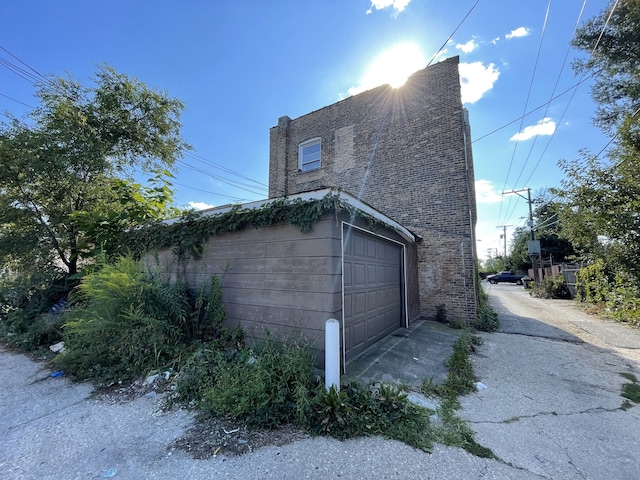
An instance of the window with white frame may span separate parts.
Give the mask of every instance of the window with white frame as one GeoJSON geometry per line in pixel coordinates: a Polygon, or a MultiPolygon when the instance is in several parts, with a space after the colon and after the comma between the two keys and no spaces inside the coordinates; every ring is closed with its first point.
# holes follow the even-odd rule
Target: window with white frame
{"type": "Polygon", "coordinates": [[[305,172],[319,169],[321,165],[321,138],[315,138],[304,142],[299,145],[299,171],[305,172]]]}

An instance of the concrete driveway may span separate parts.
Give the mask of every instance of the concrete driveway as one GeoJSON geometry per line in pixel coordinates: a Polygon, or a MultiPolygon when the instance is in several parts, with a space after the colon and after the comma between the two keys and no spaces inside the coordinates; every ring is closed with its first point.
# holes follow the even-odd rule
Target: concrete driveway
{"type": "Polygon", "coordinates": [[[502,460],[520,471],[551,479],[623,479],[640,478],[640,404],[626,410],[620,409],[624,399],[620,395],[622,384],[630,382],[619,373],[631,373],[640,379],[640,331],[615,323],[605,322],[579,311],[573,302],[564,300],[543,300],[532,298],[521,286],[484,284],[493,305],[499,315],[501,326],[499,333],[481,335],[485,342],[474,359],[475,372],[488,388],[463,398],[461,416],[468,421],[477,433],[476,440],[481,444],[492,449],[502,460]]]}
{"type": "MultiPolygon", "coordinates": [[[[638,478],[640,467],[640,406],[621,411],[620,386],[626,381],[618,372],[630,372],[640,377],[638,355],[640,333],[617,324],[604,324],[578,312],[571,303],[530,299],[521,287],[509,285],[486,286],[504,324],[501,333],[482,335],[485,342],[473,359],[480,380],[489,388],[463,398],[461,414],[477,432],[477,441],[495,452],[502,461],[477,458],[460,449],[437,446],[431,455],[397,442],[374,438],[342,442],[326,438],[309,438],[280,447],[266,447],[242,457],[215,457],[208,460],[195,460],[168,446],[192,424],[193,418],[185,411],[163,413],[158,409],[159,396],[114,404],[92,397],[89,384],[73,384],[63,377],[55,378],[38,362],[0,349],[1,388],[0,393],[0,479],[210,479],[315,479],[338,478],[361,479],[506,479],[638,478]]],[[[425,368],[424,378],[432,376],[425,368]]]]}

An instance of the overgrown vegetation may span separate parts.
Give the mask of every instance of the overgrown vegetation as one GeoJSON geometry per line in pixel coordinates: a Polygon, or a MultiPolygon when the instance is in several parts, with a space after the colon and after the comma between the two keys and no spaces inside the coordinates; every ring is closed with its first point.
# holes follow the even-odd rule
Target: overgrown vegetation
{"type": "Polygon", "coordinates": [[[478,278],[476,282],[478,304],[477,309],[475,325],[474,326],[476,330],[486,332],[493,332],[498,330],[499,326],[499,322],[497,314],[490,305],[488,295],[480,285],[480,279],[478,278]]]}
{"type": "Polygon", "coordinates": [[[424,380],[421,389],[424,395],[440,398],[440,405],[437,411],[441,424],[433,428],[433,440],[446,445],[461,447],[475,455],[486,458],[496,458],[491,450],[478,444],[475,440],[473,430],[461,419],[454,414],[460,407],[457,397],[476,391],[476,379],[469,356],[470,351],[481,342],[479,338],[471,335],[464,329],[458,340],[454,345],[452,354],[447,361],[449,369],[447,378],[443,384],[436,384],[432,379],[424,380]]]}
{"type": "Polygon", "coordinates": [[[446,323],[447,321],[447,312],[446,305],[444,304],[441,304],[437,305],[436,310],[435,320],[442,323],[446,323]]]}
{"type": "Polygon", "coordinates": [[[548,299],[566,299],[570,298],[570,293],[564,280],[563,274],[550,277],[547,277],[541,280],[537,286],[532,281],[530,288],[530,293],[533,297],[548,299]]]}
{"type": "Polygon", "coordinates": [[[218,281],[214,276],[206,290],[202,289],[192,301],[184,285],[165,281],[146,272],[142,264],[127,257],[121,257],[112,265],[99,265],[95,272],[86,275],[72,297],[72,307],[64,316],[63,333],[65,352],[54,360],[58,367],[71,372],[79,379],[92,379],[102,384],[133,379],[152,370],[178,368],[181,357],[191,350],[195,342],[219,335],[223,328],[224,313],[219,310],[221,305],[218,281]]]}
{"type": "Polygon", "coordinates": [[[338,393],[333,387],[327,392],[321,379],[313,374],[313,360],[310,350],[303,345],[283,344],[269,338],[252,347],[246,347],[236,343],[232,348],[220,349],[218,345],[206,345],[193,354],[184,366],[178,380],[178,392],[180,399],[195,406],[206,416],[223,416],[245,422],[257,428],[271,428],[291,423],[314,434],[333,436],[340,439],[377,435],[400,440],[429,452],[433,443],[429,417],[431,412],[408,401],[406,392],[399,387],[381,385],[362,387],[354,383],[343,385],[338,393]]]}
{"type": "Polygon", "coordinates": [[[623,271],[617,271],[608,266],[604,260],[598,259],[593,264],[583,267],[576,274],[576,300],[591,305],[597,313],[606,317],[635,326],[640,328],[640,288],[635,281],[634,277],[623,271]]]}
{"type": "Polygon", "coordinates": [[[170,248],[177,259],[198,259],[202,254],[204,246],[208,239],[217,235],[239,231],[249,226],[256,228],[288,223],[299,227],[302,232],[311,231],[314,223],[330,213],[336,214],[344,210],[348,212],[352,218],[362,218],[372,226],[382,225],[379,220],[345,203],[336,190],[319,199],[277,199],[258,208],[244,208],[238,205],[232,207],[229,211],[214,215],[203,215],[197,212],[186,212],[179,221],[172,224],[156,222],[135,230],[122,231],[117,243],[124,246],[138,258],[146,252],[170,248]]]}
{"type": "Polygon", "coordinates": [[[47,269],[41,270],[34,269],[18,275],[6,275],[0,278],[0,299],[1,303],[0,318],[0,339],[9,345],[28,351],[46,348],[62,339],[62,316],[58,314],[65,304],[64,300],[73,287],[79,282],[60,271],[47,269]]]}
{"type": "MultiPolygon", "coordinates": [[[[166,281],[142,263],[127,256],[110,263],[103,258],[72,292],[70,305],[56,317],[57,336],[46,340],[63,338],[65,351],[53,359],[55,366],[77,379],[90,379],[101,385],[136,379],[155,371],[170,369],[177,375],[176,400],[192,406],[205,417],[224,417],[262,430],[292,424],[313,434],[333,436],[340,439],[378,435],[399,440],[425,451],[431,451],[434,441],[463,447],[477,455],[492,455],[474,442],[472,430],[453,413],[457,407],[457,396],[476,389],[468,349],[479,341],[463,330],[448,362],[449,374],[445,383],[432,389],[442,398],[441,425],[432,425],[431,418],[434,412],[410,402],[406,388],[379,384],[362,386],[352,383],[327,391],[322,380],[314,374],[314,360],[311,350],[302,343],[281,343],[270,337],[251,346],[247,345],[240,329],[232,332],[223,326],[225,315],[221,291],[216,277],[197,291],[191,292],[181,284],[166,281]]],[[[50,301],[39,299],[47,289],[57,293],[55,278],[33,289],[30,300],[37,311],[50,301]]]]}
{"type": "Polygon", "coordinates": [[[621,391],[621,395],[626,399],[623,403],[621,408],[624,410],[630,408],[636,404],[640,404],[640,385],[636,376],[627,372],[623,372],[619,374],[631,382],[623,384],[621,391]]]}

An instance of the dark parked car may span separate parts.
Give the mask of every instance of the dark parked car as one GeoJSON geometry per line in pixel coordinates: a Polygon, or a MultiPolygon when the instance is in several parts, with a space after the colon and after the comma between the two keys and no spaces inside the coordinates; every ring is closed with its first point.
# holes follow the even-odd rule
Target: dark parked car
{"type": "Polygon", "coordinates": [[[490,283],[495,284],[502,282],[514,283],[519,285],[523,285],[523,279],[528,278],[526,275],[514,274],[508,271],[504,271],[493,275],[490,275],[486,278],[490,283]]]}

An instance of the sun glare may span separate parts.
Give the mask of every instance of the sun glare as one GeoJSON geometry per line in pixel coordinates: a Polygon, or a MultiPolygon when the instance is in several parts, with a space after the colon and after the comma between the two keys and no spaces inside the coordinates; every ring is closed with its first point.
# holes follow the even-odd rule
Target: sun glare
{"type": "Polygon", "coordinates": [[[372,63],[365,74],[361,84],[366,89],[373,88],[383,84],[388,84],[395,88],[401,87],[412,73],[422,68],[426,65],[426,61],[422,52],[416,44],[408,43],[404,43],[393,46],[381,53],[372,63]]]}

